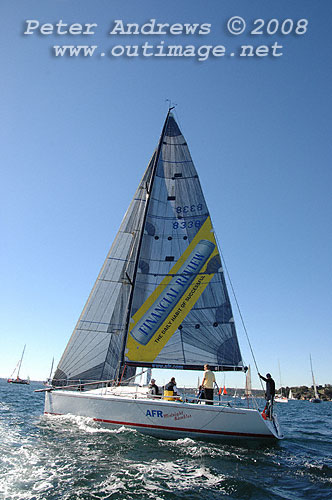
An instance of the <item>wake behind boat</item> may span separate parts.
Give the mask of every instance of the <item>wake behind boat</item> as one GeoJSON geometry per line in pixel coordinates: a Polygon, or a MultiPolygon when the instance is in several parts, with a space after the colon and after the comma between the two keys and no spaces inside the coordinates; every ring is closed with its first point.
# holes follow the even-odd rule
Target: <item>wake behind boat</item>
{"type": "Polygon", "coordinates": [[[261,414],[258,408],[234,408],[228,403],[191,400],[159,397],[153,399],[146,388],[140,388],[131,382],[137,367],[196,370],[202,370],[206,362],[213,371],[246,371],[242,360],[221,260],[210,216],[187,144],[170,110],[167,115],[159,142],[123,220],[117,235],[57,368],[50,389],[45,389],[45,414],[71,414],[90,417],[104,425],[115,427],[126,425],[145,433],[165,438],[176,438],[185,436],[216,439],[233,438],[263,438],[282,439],[282,434],[276,416],[261,414]]]}

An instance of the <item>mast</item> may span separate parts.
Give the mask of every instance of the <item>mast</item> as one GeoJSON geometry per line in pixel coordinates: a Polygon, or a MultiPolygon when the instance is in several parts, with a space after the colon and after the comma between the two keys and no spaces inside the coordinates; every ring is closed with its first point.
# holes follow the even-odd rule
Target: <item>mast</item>
{"type": "Polygon", "coordinates": [[[119,367],[116,379],[119,380],[122,371],[124,367],[124,359],[125,349],[129,328],[130,317],[134,291],[138,267],[140,252],[142,244],[144,229],[148,211],[150,200],[150,194],[152,191],[153,184],[162,146],[163,140],[167,126],[170,113],[175,106],[169,108],[167,114],[156,151],[151,174],[149,185],[146,185],[146,192],[147,198],[141,227],[141,231],[138,244],[138,250],[136,256],[136,260],[133,275],[131,279],[131,291],[129,299],[128,304],[125,328],[125,333],[119,365],[119,367]]]}
{"type": "Polygon", "coordinates": [[[18,379],[19,377],[19,375],[20,371],[23,358],[26,346],[25,344],[24,347],[21,358],[19,362],[17,376],[18,379]]]}

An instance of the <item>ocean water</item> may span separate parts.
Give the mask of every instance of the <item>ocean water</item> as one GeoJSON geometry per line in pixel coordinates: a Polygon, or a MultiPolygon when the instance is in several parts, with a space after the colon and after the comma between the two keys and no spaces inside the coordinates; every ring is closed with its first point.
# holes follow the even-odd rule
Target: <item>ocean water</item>
{"type": "Polygon", "coordinates": [[[218,443],[202,442],[189,439],[162,440],[140,434],[135,431],[123,428],[115,431],[100,428],[90,419],[66,416],[42,416],[44,395],[33,391],[41,386],[34,382],[29,386],[12,385],[0,380],[0,500],[39,500],[174,499],[207,500],[222,499],[332,499],[332,402],[323,402],[318,405],[303,401],[291,401],[287,404],[279,404],[277,410],[286,438],[277,443],[222,442],[218,443]]]}

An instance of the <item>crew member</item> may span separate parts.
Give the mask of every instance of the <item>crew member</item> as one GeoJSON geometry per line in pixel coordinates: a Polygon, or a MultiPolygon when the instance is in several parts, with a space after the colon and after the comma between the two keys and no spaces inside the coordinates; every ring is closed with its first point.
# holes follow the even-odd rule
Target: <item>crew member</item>
{"type": "Polygon", "coordinates": [[[271,417],[273,404],[275,395],[275,383],[270,373],[267,373],[265,377],[258,373],[259,377],[266,382],[266,391],[265,396],[267,403],[267,412],[266,412],[268,417],[271,417]]]}
{"type": "Polygon", "coordinates": [[[209,365],[205,363],[204,368],[204,374],[202,382],[202,386],[204,390],[204,399],[209,401],[206,401],[206,404],[213,405],[214,391],[215,376],[214,374],[210,369],[209,365]]]}
{"type": "Polygon", "coordinates": [[[151,383],[149,385],[149,394],[153,397],[158,396],[159,394],[159,389],[155,382],[156,382],[155,379],[151,379],[151,383]]]}
{"type": "Polygon", "coordinates": [[[176,400],[178,395],[175,378],[173,376],[170,381],[170,382],[165,385],[164,394],[164,399],[167,400],[176,400]]]}

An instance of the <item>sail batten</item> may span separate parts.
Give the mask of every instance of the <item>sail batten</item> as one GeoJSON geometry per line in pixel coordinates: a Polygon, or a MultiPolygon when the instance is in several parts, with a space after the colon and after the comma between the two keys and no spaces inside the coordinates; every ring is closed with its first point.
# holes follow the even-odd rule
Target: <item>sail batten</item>
{"type": "Polygon", "coordinates": [[[173,366],[182,369],[201,369],[206,362],[217,370],[244,370],[217,243],[215,239],[212,223],[196,170],[186,142],[172,114],[168,113],[160,140],[124,218],[117,235],[57,369],[54,379],[86,379],[87,375],[93,380],[115,378],[119,372],[119,364],[130,366],[166,367],[173,366]]]}

